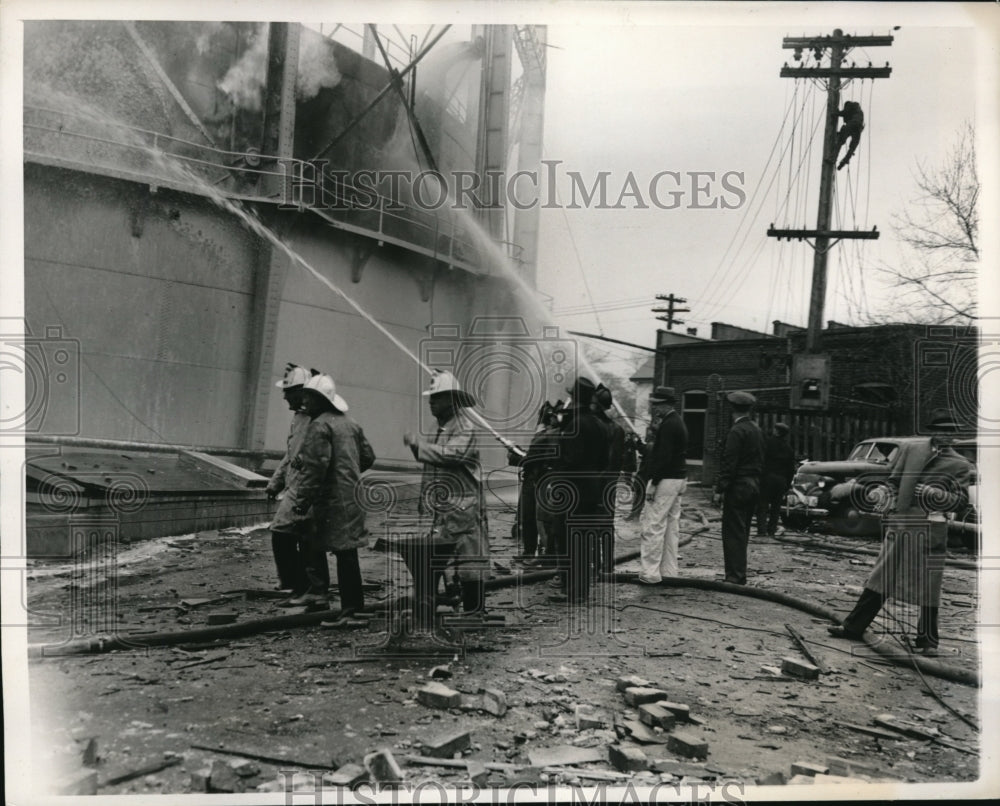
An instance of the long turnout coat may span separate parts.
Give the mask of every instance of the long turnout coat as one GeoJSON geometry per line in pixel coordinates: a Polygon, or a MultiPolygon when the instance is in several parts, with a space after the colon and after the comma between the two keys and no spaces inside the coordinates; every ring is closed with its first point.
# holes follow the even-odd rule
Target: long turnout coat
{"type": "Polygon", "coordinates": [[[301,443],[286,472],[286,494],[280,503],[271,530],[309,536],[328,551],[343,551],[368,545],[364,513],[359,503],[359,486],[361,471],[371,465],[374,455],[360,426],[346,415],[325,411],[310,422],[301,443]]]}
{"type": "Polygon", "coordinates": [[[416,458],[424,464],[420,501],[421,513],[432,514],[432,540],[436,537],[456,541],[456,562],[459,578],[469,580],[476,579],[482,571],[489,571],[489,549],[487,531],[483,520],[485,511],[478,444],[476,432],[466,416],[460,410],[446,423],[440,427],[433,441],[421,440],[417,443],[416,458]]]}

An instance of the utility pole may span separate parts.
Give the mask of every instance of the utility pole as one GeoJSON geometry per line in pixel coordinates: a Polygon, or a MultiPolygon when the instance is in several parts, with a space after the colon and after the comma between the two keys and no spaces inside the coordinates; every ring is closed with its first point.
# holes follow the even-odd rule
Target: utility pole
{"type": "Polygon", "coordinates": [[[771,237],[804,240],[813,238],[814,260],[806,341],[806,352],[818,353],[823,320],[827,280],[827,256],[831,247],[841,239],[878,239],[877,227],[871,231],[845,230],[830,230],[836,159],[840,148],[837,142],[837,126],[840,109],[841,79],[889,78],[891,67],[867,67],[845,66],[846,57],[854,47],[892,46],[893,36],[846,36],[841,29],[836,29],[832,35],[811,37],[784,37],[782,47],[795,50],[795,58],[800,62],[803,50],[811,50],[818,64],[812,67],[790,67],[786,64],[781,68],[780,77],[827,79],[827,110],[820,181],[819,204],[816,229],[776,229],[772,223],[766,234],[771,237]],[[829,66],[822,66],[822,59],[829,54],[829,66]]]}
{"type": "Polygon", "coordinates": [[[672,293],[668,295],[657,294],[655,299],[667,301],[667,308],[659,307],[650,310],[658,313],[665,312],[667,316],[659,316],[655,318],[667,322],[667,330],[672,330],[673,325],[678,324],[684,324],[684,320],[676,318],[676,313],[690,312],[690,309],[676,306],[686,303],[687,299],[677,297],[672,293]]]}

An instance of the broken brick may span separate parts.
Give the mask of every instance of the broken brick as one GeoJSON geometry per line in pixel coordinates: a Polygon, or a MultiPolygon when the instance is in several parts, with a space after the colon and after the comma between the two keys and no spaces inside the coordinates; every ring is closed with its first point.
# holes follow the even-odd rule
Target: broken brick
{"type": "Polygon", "coordinates": [[[829,774],[838,776],[849,777],[856,775],[878,776],[879,772],[878,768],[854,761],[838,757],[831,757],[826,760],[829,774]]]}
{"type": "Polygon", "coordinates": [[[466,760],[466,768],[469,778],[475,786],[483,788],[486,784],[489,772],[485,765],[481,762],[473,759],[466,760]]]}
{"type": "Polygon", "coordinates": [[[592,706],[577,704],[575,711],[576,725],[578,730],[599,729],[606,726],[608,720],[595,711],[592,706]]]}
{"type": "Polygon", "coordinates": [[[815,783],[815,779],[813,776],[803,775],[799,774],[794,776],[787,781],[788,785],[806,784],[811,785],[815,783]]]}
{"type": "Polygon", "coordinates": [[[441,735],[422,742],[423,753],[428,756],[438,758],[453,758],[454,754],[471,748],[472,744],[470,732],[464,730],[441,735]]]}
{"type": "Polygon", "coordinates": [[[690,731],[680,731],[669,735],[667,746],[669,751],[678,755],[689,758],[705,758],[708,754],[708,743],[700,736],[690,731]]]}
{"type": "Polygon", "coordinates": [[[208,793],[210,790],[211,770],[211,766],[203,766],[191,773],[189,787],[192,792],[199,793],[208,793]]]}
{"type": "Polygon", "coordinates": [[[802,761],[791,763],[790,772],[791,776],[800,775],[825,775],[830,771],[828,766],[802,761]]]}
{"type": "Polygon", "coordinates": [[[217,760],[212,763],[210,774],[209,789],[210,792],[226,793],[240,793],[245,791],[245,784],[236,774],[231,766],[227,763],[221,760],[217,760]]]}
{"type": "Polygon", "coordinates": [[[389,784],[402,782],[405,775],[389,749],[382,749],[368,755],[364,759],[364,765],[370,775],[376,782],[389,784]]]}
{"type": "Polygon", "coordinates": [[[629,675],[617,678],[616,685],[617,691],[623,692],[628,688],[636,687],[641,688],[647,688],[653,686],[649,681],[635,675],[629,675]]]}
{"type": "Polygon", "coordinates": [[[636,747],[617,745],[611,745],[609,748],[609,755],[612,765],[618,770],[624,772],[635,772],[647,770],[649,765],[649,761],[644,752],[640,749],[636,747]]]}
{"type": "Polygon", "coordinates": [[[820,672],[817,666],[810,663],[789,657],[782,658],[781,670],[784,674],[804,680],[813,680],[818,679],[820,672]]]}
{"type": "Polygon", "coordinates": [[[667,744],[667,739],[662,731],[657,733],[639,721],[633,720],[623,720],[620,727],[627,731],[633,740],[646,744],[652,743],[659,744],[667,744]]]}
{"type": "Polygon", "coordinates": [[[446,709],[460,706],[462,699],[461,693],[435,681],[427,684],[417,692],[417,701],[426,706],[438,709],[446,709]]]}
{"type": "Polygon", "coordinates": [[[352,788],[368,780],[368,775],[367,770],[360,765],[353,763],[349,763],[340,767],[334,772],[323,775],[322,782],[325,785],[352,788]]]}
{"type": "Polygon", "coordinates": [[[674,714],[678,720],[685,721],[690,721],[691,719],[689,706],[685,704],[677,703],[665,700],[659,700],[654,703],[661,708],[674,714]]]}
{"type": "Polygon", "coordinates": [[[659,689],[643,687],[627,687],[624,692],[624,696],[627,703],[632,706],[638,706],[642,704],[662,700],[667,696],[666,692],[659,689]]]}
{"type": "Polygon", "coordinates": [[[655,703],[646,703],[639,706],[638,712],[640,721],[648,726],[659,727],[665,730],[669,730],[673,728],[677,720],[676,715],[672,712],[655,703]]]}
{"type": "Polygon", "coordinates": [[[498,689],[485,689],[482,699],[483,709],[495,716],[503,716],[508,709],[508,705],[505,693],[498,689]]]}
{"type": "Polygon", "coordinates": [[[241,778],[252,777],[260,773],[260,767],[254,762],[250,760],[233,761],[230,765],[233,771],[241,778]]]}

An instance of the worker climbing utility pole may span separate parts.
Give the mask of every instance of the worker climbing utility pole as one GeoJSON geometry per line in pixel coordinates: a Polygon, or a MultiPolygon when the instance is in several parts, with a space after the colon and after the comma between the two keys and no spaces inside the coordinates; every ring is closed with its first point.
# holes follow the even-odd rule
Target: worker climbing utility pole
{"type": "MultiPolygon", "coordinates": [[[[773,224],[766,233],[772,237],[803,240],[813,238],[814,260],[806,343],[807,354],[819,352],[819,338],[822,327],[826,292],[827,256],[831,246],[841,239],[878,239],[877,227],[871,231],[845,230],[830,230],[837,155],[844,140],[837,137],[837,123],[842,114],[840,108],[841,79],[889,78],[891,67],[869,67],[845,66],[847,56],[854,47],[891,46],[893,36],[846,36],[841,29],[836,29],[832,35],[812,37],[784,37],[782,48],[795,50],[795,61],[801,61],[803,50],[812,51],[816,66],[781,67],[780,77],[827,79],[827,109],[816,229],[776,229],[773,224]],[[822,60],[829,53],[829,66],[822,66],[822,60]]],[[[852,136],[851,149],[845,163],[856,147],[862,123],[845,120],[845,134],[852,136]]]]}

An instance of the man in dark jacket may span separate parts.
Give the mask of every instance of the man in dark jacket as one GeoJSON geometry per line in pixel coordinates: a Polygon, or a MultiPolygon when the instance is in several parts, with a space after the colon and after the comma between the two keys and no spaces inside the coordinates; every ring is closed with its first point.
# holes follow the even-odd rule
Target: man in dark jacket
{"type": "Polygon", "coordinates": [[[854,154],[859,144],[861,134],[864,129],[864,113],[859,103],[852,101],[846,101],[838,116],[844,118],[844,124],[839,131],[837,137],[837,153],[849,139],[850,144],[846,153],[838,166],[838,171],[846,166],[854,154]]]}
{"type": "Polygon", "coordinates": [[[760,480],[764,458],[764,440],[761,430],[750,418],[750,412],[756,400],[750,393],[737,391],[726,395],[733,412],[734,423],[727,436],[721,459],[716,498],[722,498],[722,536],[726,582],[742,585],[746,584],[747,554],[751,523],[760,493],[760,480]]]}
{"type": "Polygon", "coordinates": [[[761,481],[761,493],[757,513],[757,532],[759,536],[775,535],[784,497],[790,486],[795,473],[796,465],[795,453],[788,439],[790,429],[786,423],[776,422],[772,433],[765,441],[764,465],[761,481]]]}
{"type": "Polygon", "coordinates": [[[648,458],[654,444],[657,431],[662,420],[667,406],[673,409],[673,400],[668,405],[666,396],[668,389],[672,395],[672,388],[664,386],[657,386],[649,396],[650,421],[646,429],[644,442],[634,434],[629,442],[639,454],[639,467],[632,480],[633,495],[634,495],[632,510],[625,520],[633,521],[639,518],[646,501],[645,491],[648,480],[648,458]]]}
{"type": "Polygon", "coordinates": [[[657,391],[665,411],[657,429],[653,445],[647,457],[648,486],[646,492],[646,503],[641,516],[641,548],[639,582],[652,585],[659,584],[663,576],[678,576],[678,553],[681,498],[686,486],[686,467],[687,429],[680,415],[674,408],[675,398],[674,390],[669,387],[658,387],[657,391]]]}
{"type": "Polygon", "coordinates": [[[536,491],[539,481],[551,467],[555,451],[551,438],[558,430],[557,415],[562,403],[553,404],[546,402],[540,410],[537,427],[527,450],[522,454],[508,449],[508,463],[519,467],[521,472],[521,483],[517,514],[517,529],[523,552],[516,558],[527,565],[535,565],[536,551],[543,555],[548,548],[547,540],[539,538],[547,537],[539,526],[536,491]]]}
{"type": "Polygon", "coordinates": [[[603,427],[608,441],[608,452],[607,463],[601,484],[599,505],[604,524],[597,553],[594,559],[595,572],[612,573],[614,568],[614,526],[618,481],[624,467],[625,449],[625,430],[607,414],[613,403],[612,393],[605,385],[599,384],[596,390],[591,408],[603,427]]]}
{"type": "MultiPolygon", "coordinates": [[[[567,502],[565,509],[565,535],[562,541],[568,558],[566,594],[554,598],[576,604],[585,602],[589,593],[590,573],[589,564],[593,551],[594,537],[601,529],[602,523],[599,508],[600,485],[608,462],[608,443],[606,431],[589,407],[597,387],[589,379],[581,377],[567,391],[571,396],[554,443],[558,447],[553,476],[567,502]]],[[[550,509],[558,508],[554,492],[551,501],[545,502],[550,509]]],[[[539,509],[544,503],[539,500],[539,509]]]]}

